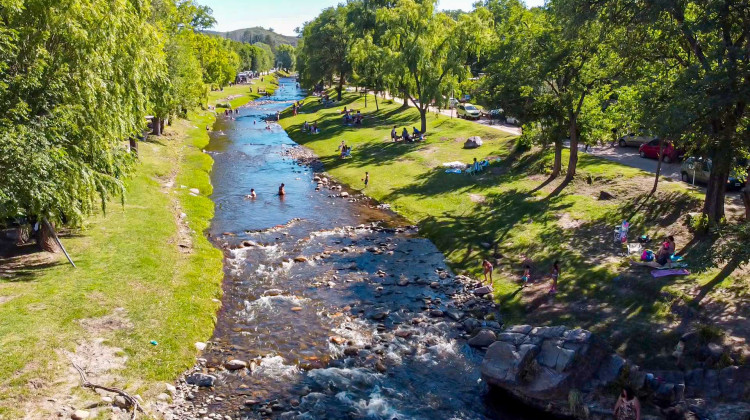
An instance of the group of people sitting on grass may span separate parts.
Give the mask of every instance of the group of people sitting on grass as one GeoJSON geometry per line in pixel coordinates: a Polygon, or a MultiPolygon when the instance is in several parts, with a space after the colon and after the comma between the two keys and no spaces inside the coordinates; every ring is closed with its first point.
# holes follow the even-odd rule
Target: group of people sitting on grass
{"type": "Polygon", "coordinates": [[[312,134],[318,134],[320,131],[317,125],[317,122],[312,122],[314,123],[310,124],[306,121],[305,121],[302,128],[302,131],[305,132],[312,134]]]}
{"type": "Polygon", "coordinates": [[[346,145],[344,140],[343,142],[343,139],[341,143],[336,150],[340,151],[340,158],[346,158],[351,156],[351,152],[352,148],[351,147],[346,145]]]}
{"type": "Polygon", "coordinates": [[[478,161],[476,157],[473,159],[473,163],[470,166],[466,172],[470,174],[475,174],[481,172],[484,168],[485,167],[490,165],[490,162],[486,159],[481,160],[483,161],[478,161]]]}
{"type": "Polygon", "coordinates": [[[676,256],[676,243],[674,237],[670,235],[662,242],[659,248],[655,253],[651,250],[647,249],[643,250],[640,257],[640,262],[635,264],[644,265],[656,268],[671,268],[674,262],[680,260],[681,258],[676,256]]]}
{"type": "Polygon", "coordinates": [[[394,125],[391,131],[391,139],[394,143],[400,140],[411,142],[420,141],[424,140],[424,133],[414,127],[410,136],[408,129],[405,127],[403,128],[400,137],[397,132],[397,127],[394,125]]]}
{"type": "Polygon", "coordinates": [[[364,119],[364,115],[357,109],[356,114],[344,107],[342,112],[343,116],[343,124],[348,126],[355,125],[362,125],[364,119]]]}

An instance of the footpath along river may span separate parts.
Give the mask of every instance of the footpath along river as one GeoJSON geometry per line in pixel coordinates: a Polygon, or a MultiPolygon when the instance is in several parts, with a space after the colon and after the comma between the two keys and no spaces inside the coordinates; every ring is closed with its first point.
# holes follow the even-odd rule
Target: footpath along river
{"type": "Polygon", "coordinates": [[[215,160],[212,175],[216,213],[209,232],[216,246],[225,250],[224,295],[214,334],[195,368],[185,375],[194,385],[178,384],[184,398],[173,412],[176,418],[403,419],[522,419],[541,418],[508,401],[506,397],[487,390],[480,379],[479,366],[484,353],[467,345],[465,325],[500,327],[487,313],[493,310],[492,303],[463,291],[467,279],[455,276],[447,269],[442,252],[392,213],[378,209],[371,201],[350,191],[351,198],[343,198],[333,182],[324,183],[318,191],[315,170],[293,159],[301,150],[275,122],[267,129],[263,117],[275,114],[303,96],[292,79],[282,79],[274,97],[257,100],[230,117],[219,117],[206,150],[215,160]],[[286,197],[277,196],[279,184],[286,183],[286,197]],[[245,197],[253,187],[259,196],[253,200],[245,197]]]}

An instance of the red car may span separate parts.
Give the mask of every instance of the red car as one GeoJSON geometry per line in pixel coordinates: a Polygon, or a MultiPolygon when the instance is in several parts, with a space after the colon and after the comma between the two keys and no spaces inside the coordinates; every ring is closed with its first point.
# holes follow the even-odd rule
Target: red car
{"type": "MultiPolygon", "coordinates": [[[[639,149],[639,153],[641,157],[646,158],[658,159],[659,155],[660,141],[658,138],[641,145],[639,149]]],[[[675,148],[671,142],[667,141],[664,144],[663,156],[664,154],[663,162],[668,163],[675,162],[679,160],[684,156],[684,152],[675,148]]]]}

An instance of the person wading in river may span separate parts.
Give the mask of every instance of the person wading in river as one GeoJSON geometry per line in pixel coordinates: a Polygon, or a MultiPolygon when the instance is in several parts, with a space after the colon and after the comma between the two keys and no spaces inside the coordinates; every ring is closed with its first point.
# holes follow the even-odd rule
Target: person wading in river
{"type": "Polygon", "coordinates": [[[285,185],[286,184],[282,183],[279,188],[278,193],[278,195],[282,197],[285,196],[285,185]]]}

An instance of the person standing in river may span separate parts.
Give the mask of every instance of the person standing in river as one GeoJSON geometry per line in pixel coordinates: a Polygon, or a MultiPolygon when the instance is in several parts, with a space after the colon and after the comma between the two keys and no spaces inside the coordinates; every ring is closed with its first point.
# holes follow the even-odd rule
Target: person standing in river
{"type": "Polygon", "coordinates": [[[278,195],[282,197],[285,196],[285,185],[286,184],[282,183],[279,188],[278,193],[278,195]]]}

